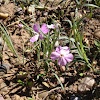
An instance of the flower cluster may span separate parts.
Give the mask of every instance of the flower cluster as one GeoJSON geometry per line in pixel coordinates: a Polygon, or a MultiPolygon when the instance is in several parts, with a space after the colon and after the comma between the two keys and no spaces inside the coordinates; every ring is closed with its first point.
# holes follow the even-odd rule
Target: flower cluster
{"type": "Polygon", "coordinates": [[[72,61],[73,60],[73,56],[70,52],[70,51],[69,47],[66,46],[62,47],[60,46],[56,48],[55,52],[52,52],[51,55],[51,59],[53,60],[57,60],[58,58],[58,63],[57,61],[58,65],[62,65],[63,66],[72,61]]]}
{"type": "MultiPolygon", "coordinates": [[[[60,46],[56,48],[55,52],[52,52],[51,55],[51,59],[54,60],[58,60],[58,65],[62,65],[63,66],[72,61],[73,60],[73,56],[70,52],[70,51],[69,47],[66,46],[62,47],[60,46]]],[[[41,41],[43,38],[43,34],[47,34],[50,30],[51,29],[55,29],[55,25],[51,24],[51,25],[44,24],[40,27],[42,28],[40,28],[39,24],[34,24],[33,29],[34,30],[33,33],[35,34],[30,40],[30,42],[34,42],[38,40],[40,37],[41,41]]]]}
{"type": "Polygon", "coordinates": [[[45,24],[41,26],[41,29],[40,27],[39,24],[34,24],[33,28],[34,32],[33,33],[35,33],[37,35],[34,36],[30,39],[30,42],[34,42],[37,41],[40,38],[42,40],[43,39],[43,34],[42,33],[47,34],[51,30],[49,30],[50,28],[55,29],[55,25],[51,24],[51,25],[47,25],[47,24],[45,24]],[[41,33],[41,31],[43,32],[41,33]],[[40,30],[42,30],[40,31],[40,30]],[[40,29],[40,30],[39,30],[40,29]]]}

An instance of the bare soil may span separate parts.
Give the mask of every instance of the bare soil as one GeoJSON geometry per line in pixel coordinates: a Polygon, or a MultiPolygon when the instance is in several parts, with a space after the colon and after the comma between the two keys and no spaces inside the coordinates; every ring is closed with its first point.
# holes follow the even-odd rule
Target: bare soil
{"type": "MultiPolygon", "coordinates": [[[[71,0],[68,0],[65,5],[69,6],[67,7],[61,8],[61,6],[65,4],[62,3],[62,4],[58,6],[58,2],[59,1],[55,0],[55,2],[51,0],[47,5],[48,9],[44,9],[40,10],[41,9],[35,9],[34,16],[34,21],[32,15],[23,10],[24,11],[19,11],[17,10],[21,7],[20,6],[15,4],[14,1],[9,1],[7,5],[1,4],[0,7],[0,13],[7,13],[9,16],[6,18],[0,18],[0,22],[4,24],[8,31],[15,49],[20,57],[20,62],[19,64],[18,59],[11,51],[7,46],[3,53],[4,57],[3,58],[3,63],[5,63],[10,64],[10,68],[8,69],[7,73],[1,73],[0,80],[0,94],[3,96],[4,100],[29,100],[28,97],[34,98],[36,100],[75,100],[77,99],[72,99],[76,97],[80,98],[76,100],[99,100],[100,100],[100,75],[90,70],[85,68],[84,64],[78,63],[79,62],[73,63],[71,63],[65,72],[61,67],[58,67],[53,64],[55,63],[51,63],[51,64],[56,71],[55,73],[64,78],[64,82],[63,84],[65,88],[64,92],[58,83],[57,85],[57,80],[50,70],[47,75],[43,77],[40,77],[37,81],[37,75],[41,74],[45,74],[45,71],[42,65],[41,71],[40,69],[41,61],[39,66],[37,63],[36,51],[34,50],[29,54],[28,55],[29,51],[28,50],[24,52],[24,57],[25,55],[24,62],[24,66],[23,63],[23,50],[26,50],[26,47],[31,48],[32,48],[33,44],[27,41],[30,39],[30,35],[28,31],[23,28],[21,28],[17,25],[20,23],[20,19],[21,19],[31,27],[36,23],[46,23],[46,19],[50,24],[51,22],[49,15],[50,16],[58,21],[64,29],[67,35],[71,34],[70,33],[70,25],[66,22],[63,20],[70,19],[71,21],[71,14],[74,17],[75,6],[74,8],[75,1],[71,2],[71,0]],[[83,92],[79,92],[77,88],[81,82],[81,80],[86,76],[90,76],[94,78],[96,82],[95,86],[94,86],[90,89],[87,91],[83,92]],[[26,70],[30,72],[29,74],[23,76],[19,76],[19,72],[26,72],[26,70]],[[59,11],[65,12],[63,13],[65,14],[57,16],[59,11]],[[71,9],[69,8],[70,5],[74,7],[71,9]],[[83,72],[83,76],[78,75],[83,72]],[[20,84],[18,80],[22,80],[20,84]],[[57,19],[55,17],[56,15],[57,19]]],[[[84,28],[83,34],[84,32],[84,42],[87,46],[91,48],[90,51],[90,56],[92,62],[93,56],[96,53],[93,51],[97,48],[94,45],[94,40],[100,40],[100,10],[99,8],[97,9],[93,9],[93,14],[91,19],[87,18],[88,19],[84,19],[84,24],[82,28],[84,28]]],[[[100,71],[100,55],[99,53],[96,59],[97,63],[97,64],[93,66],[100,71]]],[[[84,9],[80,9],[80,12],[79,17],[81,14],[82,18],[88,11],[85,7],[84,9]]],[[[42,4],[45,4],[45,1],[41,1],[42,4]]],[[[64,41],[61,41],[61,45],[62,43],[64,41]]],[[[80,29],[81,32],[81,28],[80,29]]]]}

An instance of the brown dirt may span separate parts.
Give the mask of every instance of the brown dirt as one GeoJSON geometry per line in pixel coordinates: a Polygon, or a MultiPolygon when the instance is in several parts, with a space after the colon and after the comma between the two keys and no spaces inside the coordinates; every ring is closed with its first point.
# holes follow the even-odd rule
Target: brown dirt
{"type": "MultiPolygon", "coordinates": [[[[29,97],[35,98],[35,100],[42,100],[47,94],[47,96],[46,100],[70,100],[71,97],[79,97],[83,100],[99,100],[100,98],[100,94],[99,96],[100,90],[100,83],[97,87],[93,94],[94,87],[88,91],[82,93],[77,90],[77,88],[80,83],[82,78],[86,76],[92,76],[96,81],[96,85],[100,82],[100,78],[99,80],[100,75],[94,73],[90,70],[86,71],[82,71],[85,66],[79,63],[71,63],[65,72],[61,71],[60,67],[58,68],[52,63],[53,68],[57,69],[55,73],[64,78],[65,80],[64,84],[63,84],[65,88],[65,92],[61,89],[59,84],[57,84],[57,81],[54,75],[50,72],[46,75],[48,76],[40,77],[38,81],[36,78],[38,74],[44,74],[45,72],[43,68],[42,67],[39,71],[40,65],[37,65],[36,52],[34,51],[28,55],[26,55],[30,52],[25,48],[27,47],[32,48],[32,44],[28,42],[27,44],[27,42],[30,38],[31,37],[29,33],[24,29],[19,28],[18,26],[20,18],[24,20],[31,28],[34,23],[31,14],[21,13],[23,14],[16,14],[16,10],[19,6],[15,6],[14,2],[10,1],[7,5],[1,4],[0,8],[0,12],[4,13],[8,13],[9,17],[5,18],[7,19],[2,19],[1,17],[0,21],[6,26],[14,46],[20,57],[21,58],[20,63],[18,63],[18,59],[8,48],[5,52],[4,63],[8,63],[11,65],[10,69],[7,73],[0,76],[0,93],[4,98],[6,100],[28,100],[28,96],[29,97]],[[18,77],[19,72],[25,72],[26,70],[30,71],[30,74],[29,74],[24,77],[18,77]],[[23,54],[22,49],[25,50],[25,54],[24,63],[25,63],[23,66],[23,54]],[[24,86],[17,81],[20,79],[24,82],[25,86],[24,86]],[[82,76],[78,75],[82,72],[84,75],[82,76]],[[31,22],[32,24],[29,23],[31,22]],[[28,80],[28,85],[27,83],[28,80]]],[[[84,36],[85,40],[84,41],[89,47],[93,47],[94,43],[94,40],[98,39],[99,41],[100,39],[100,18],[98,14],[96,16],[96,13],[100,10],[96,9],[94,10],[93,11],[93,17],[90,19],[85,20],[84,31],[84,36]]],[[[52,5],[53,10],[49,9],[44,10],[40,10],[36,9],[35,14],[35,22],[41,22],[45,23],[45,19],[47,19],[49,23],[50,21],[48,15],[54,17],[52,18],[56,18],[53,16],[57,16],[58,11],[60,11],[58,6],[55,6],[58,4],[58,0],[52,3],[53,2],[52,1],[46,6],[50,7],[52,5]],[[48,13],[47,14],[47,15],[44,14],[48,13]]],[[[65,11],[64,15],[60,16],[62,18],[56,20],[62,25],[62,26],[66,32],[70,33],[70,29],[69,24],[64,22],[63,20],[72,18],[71,17],[71,9],[67,9],[67,11],[64,7],[62,10],[65,11]]],[[[100,60],[98,57],[97,61],[97,65],[93,67],[95,67],[100,70],[100,60]]],[[[71,3],[67,1],[68,5],[74,5],[74,2],[71,3]]],[[[85,14],[81,12],[82,16],[85,14]]],[[[42,3],[45,2],[44,0],[42,3]]],[[[90,52],[93,53],[93,51],[90,52]]]]}

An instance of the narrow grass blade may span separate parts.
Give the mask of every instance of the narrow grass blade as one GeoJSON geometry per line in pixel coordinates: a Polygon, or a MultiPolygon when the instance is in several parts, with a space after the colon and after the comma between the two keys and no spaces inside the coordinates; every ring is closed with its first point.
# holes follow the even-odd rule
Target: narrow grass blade
{"type": "Polygon", "coordinates": [[[81,6],[93,7],[100,8],[100,7],[97,6],[93,4],[84,4],[81,6]]]}
{"type": "Polygon", "coordinates": [[[0,34],[1,34],[5,41],[5,40],[9,48],[11,49],[11,50],[18,58],[19,59],[19,57],[15,49],[15,50],[9,35],[8,32],[5,27],[2,23],[3,27],[1,25],[0,28],[2,30],[2,32],[0,32],[0,34]],[[2,32],[4,32],[2,33],[2,32]],[[3,33],[4,33],[4,34],[3,33]]]}

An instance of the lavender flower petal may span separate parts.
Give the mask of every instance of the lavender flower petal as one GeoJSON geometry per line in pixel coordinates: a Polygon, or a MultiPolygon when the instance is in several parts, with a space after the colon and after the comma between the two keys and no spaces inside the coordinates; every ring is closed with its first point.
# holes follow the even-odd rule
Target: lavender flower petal
{"type": "Polygon", "coordinates": [[[40,28],[39,24],[34,24],[33,28],[35,32],[39,33],[39,29],[37,28],[40,28]]]}
{"type": "Polygon", "coordinates": [[[64,56],[64,58],[65,58],[67,62],[71,62],[73,59],[73,55],[70,53],[64,56]]]}
{"type": "Polygon", "coordinates": [[[43,36],[44,35],[40,34],[40,38],[42,41],[43,37],[43,36]]]}
{"type": "Polygon", "coordinates": [[[47,26],[46,24],[45,24],[41,26],[41,31],[45,34],[46,34],[50,31],[47,26]]]}
{"type": "Polygon", "coordinates": [[[58,66],[59,65],[65,66],[67,63],[66,59],[64,57],[60,57],[58,60],[57,64],[58,62],[58,66]]]}
{"type": "Polygon", "coordinates": [[[37,35],[33,36],[30,40],[30,42],[34,42],[38,40],[39,36],[40,35],[37,35]]]}
{"type": "Polygon", "coordinates": [[[53,60],[57,60],[60,56],[60,54],[56,52],[52,52],[51,55],[51,59],[53,60]]]}

